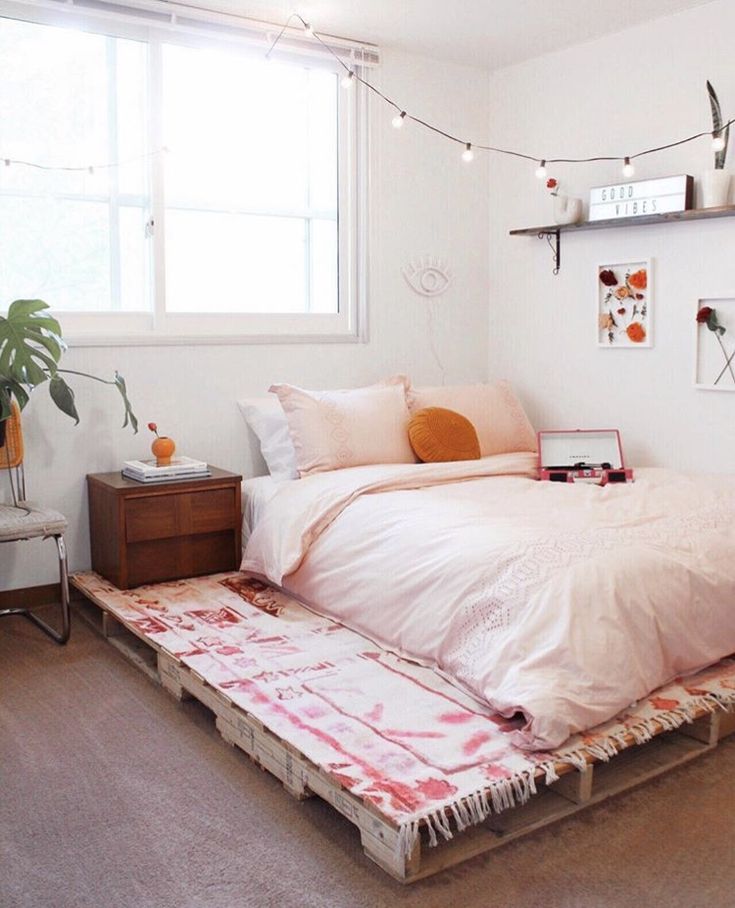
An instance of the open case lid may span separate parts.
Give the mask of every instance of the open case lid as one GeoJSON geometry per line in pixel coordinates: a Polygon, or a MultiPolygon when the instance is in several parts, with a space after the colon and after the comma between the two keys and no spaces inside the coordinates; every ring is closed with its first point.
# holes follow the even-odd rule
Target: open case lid
{"type": "Polygon", "coordinates": [[[618,430],[562,430],[560,431],[539,431],[538,436],[539,466],[542,470],[551,467],[573,467],[577,464],[598,465],[609,463],[612,469],[624,469],[623,453],[618,430]]]}

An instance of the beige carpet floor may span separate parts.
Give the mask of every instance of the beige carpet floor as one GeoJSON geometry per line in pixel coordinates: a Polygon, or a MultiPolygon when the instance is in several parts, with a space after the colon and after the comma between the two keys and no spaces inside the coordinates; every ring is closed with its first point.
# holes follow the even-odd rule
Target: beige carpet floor
{"type": "Polygon", "coordinates": [[[78,619],[68,647],[59,649],[21,618],[4,618],[0,624],[0,900],[1,908],[267,908],[340,908],[350,906],[402,906],[482,908],[650,908],[723,908],[735,905],[735,739],[724,742],[717,750],[659,780],[429,880],[406,887],[395,884],[363,857],[355,829],[317,798],[297,803],[273,779],[219,739],[209,712],[194,702],[178,704],[78,619]]]}

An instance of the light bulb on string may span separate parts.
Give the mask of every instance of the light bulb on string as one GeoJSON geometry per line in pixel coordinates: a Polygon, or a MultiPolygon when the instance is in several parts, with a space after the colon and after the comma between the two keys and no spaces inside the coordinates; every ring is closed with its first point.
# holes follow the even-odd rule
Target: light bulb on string
{"type": "MultiPolygon", "coordinates": [[[[353,51],[349,63],[335,52],[320,36],[301,14],[292,12],[276,35],[267,30],[264,36],[269,45],[265,58],[270,59],[275,49],[291,27],[294,20],[298,20],[302,26],[304,33],[319,42],[341,69],[341,85],[346,89],[359,84],[359,94],[367,96],[371,93],[381,98],[387,105],[393,115],[391,121],[393,127],[400,130],[407,119],[406,111],[401,110],[397,103],[374,85],[360,67],[365,58],[365,51],[361,50],[358,55],[353,51]],[[350,69],[351,64],[355,66],[357,70],[350,69]]],[[[704,130],[664,145],[638,150],[635,155],[623,157],[622,176],[626,179],[632,178],[636,170],[631,160],[709,137],[712,149],[718,156],[719,163],[727,145],[729,126],[735,123],[735,117],[722,123],[717,121],[719,128],[704,130]]],[[[91,177],[109,168],[117,169],[121,162],[99,163],[96,168],[84,166],[57,167],[31,161],[9,159],[0,155],[0,169],[12,166],[36,167],[43,170],[87,172],[91,177]]],[[[435,124],[421,120],[412,114],[410,122],[419,124],[433,133],[462,146],[461,155],[463,161],[468,163],[474,160],[474,151],[471,142],[465,142],[435,124]]],[[[480,145],[480,150],[522,159],[528,162],[536,162],[535,177],[542,180],[547,177],[546,161],[511,149],[480,145]]],[[[587,164],[595,162],[621,161],[618,155],[600,155],[589,157],[574,157],[552,160],[552,164],[560,160],[568,164],[587,164]]],[[[168,152],[168,148],[162,147],[141,157],[168,152]]]]}

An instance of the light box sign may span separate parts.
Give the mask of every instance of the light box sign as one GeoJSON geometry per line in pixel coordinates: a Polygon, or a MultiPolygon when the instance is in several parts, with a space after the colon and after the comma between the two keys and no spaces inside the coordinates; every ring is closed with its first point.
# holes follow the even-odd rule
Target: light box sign
{"type": "Polygon", "coordinates": [[[693,177],[689,175],[678,175],[654,179],[631,182],[621,182],[590,189],[589,221],[594,221],[651,215],[688,210],[692,207],[693,195],[693,177]]]}

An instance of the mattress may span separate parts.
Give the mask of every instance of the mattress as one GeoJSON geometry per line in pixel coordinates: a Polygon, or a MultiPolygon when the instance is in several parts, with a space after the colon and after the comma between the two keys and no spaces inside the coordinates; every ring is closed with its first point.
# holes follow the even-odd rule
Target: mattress
{"type": "Polygon", "coordinates": [[[271,475],[265,475],[242,481],[242,547],[245,548],[259,519],[265,507],[279,488],[289,482],[289,480],[275,480],[271,475]]]}

